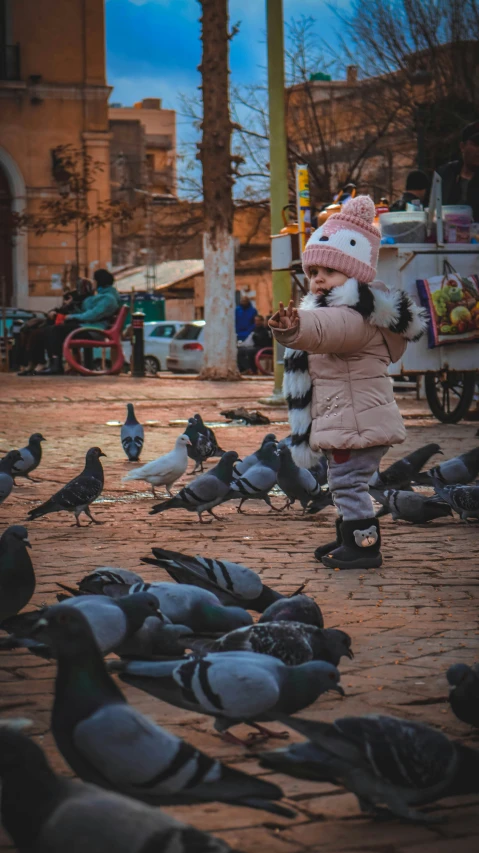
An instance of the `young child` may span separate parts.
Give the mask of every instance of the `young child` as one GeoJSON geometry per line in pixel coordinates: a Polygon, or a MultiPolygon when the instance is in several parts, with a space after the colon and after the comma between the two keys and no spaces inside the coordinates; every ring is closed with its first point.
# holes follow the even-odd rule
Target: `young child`
{"type": "Polygon", "coordinates": [[[340,213],[331,215],[323,226],[311,235],[303,255],[303,267],[310,284],[310,292],[304,297],[298,310],[290,303],[286,310],[282,304],[270,320],[274,337],[288,348],[285,353],[284,393],[289,407],[293,458],[301,467],[311,467],[322,450],[328,459],[328,482],[338,514],[336,525],[336,540],[318,548],[314,556],[327,567],[345,569],[378,567],[382,564],[379,523],[374,514],[368,483],[390,445],[403,442],[406,436],[402,418],[394,398],[388,367],[402,356],[409,341],[418,340],[427,325],[425,313],[402,290],[390,293],[382,283],[371,284],[375,278],[381,232],[372,224],[376,209],[370,196],[359,196],[345,203],[340,213]]]}

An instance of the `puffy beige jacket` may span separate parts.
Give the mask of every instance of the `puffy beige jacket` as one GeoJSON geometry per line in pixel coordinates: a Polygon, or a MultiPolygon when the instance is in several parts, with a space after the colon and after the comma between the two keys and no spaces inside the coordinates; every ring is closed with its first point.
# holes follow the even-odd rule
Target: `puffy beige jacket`
{"type": "Polygon", "coordinates": [[[388,366],[399,359],[405,351],[409,339],[417,339],[425,325],[424,313],[403,293],[391,294],[349,280],[343,286],[334,289],[326,299],[326,307],[317,307],[318,298],[308,293],[299,311],[299,327],[283,332],[273,329],[275,338],[290,349],[285,352],[285,372],[284,391],[288,402],[293,441],[293,455],[297,464],[309,466],[314,460],[308,452],[332,449],[356,449],[379,445],[390,445],[403,442],[406,435],[401,415],[394,399],[392,383],[388,373],[388,366]],[[372,310],[368,312],[363,287],[369,291],[372,310]]]}

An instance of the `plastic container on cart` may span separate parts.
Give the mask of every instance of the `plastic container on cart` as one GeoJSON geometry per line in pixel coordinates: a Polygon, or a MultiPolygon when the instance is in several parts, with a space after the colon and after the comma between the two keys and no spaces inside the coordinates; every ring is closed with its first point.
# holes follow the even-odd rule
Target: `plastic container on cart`
{"type": "Polygon", "coordinates": [[[413,211],[411,212],[391,212],[382,214],[379,218],[382,235],[384,237],[392,238],[395,243],[426,243],[427,216],[426,212],[420,211],[413,211]]]}
{"type": "Polygon", "coordinates": [[[446,243],[470,243],[470,229],[473,218],[473,211],[471,207],[467,205],[446,205],[442,207],[442,216],[444,224],[444,235],[446,243]]]}

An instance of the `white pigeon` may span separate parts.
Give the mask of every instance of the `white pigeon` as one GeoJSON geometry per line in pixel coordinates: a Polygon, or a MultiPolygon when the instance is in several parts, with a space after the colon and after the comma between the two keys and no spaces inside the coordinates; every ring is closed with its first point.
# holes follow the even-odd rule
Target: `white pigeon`
{"type": "Polygon", "coordinates": [[[136,480],[143,480],[147,482],[151,485],[153,496],[157,497],[155,493],[155,487],[164,485],[169,495],[172,496],[170,488],[186,471],[188,463],[187,447],[191,444],[190,440],[187,435],[183,434],[178,437],[175,443],[175,447],[172,451],[145,465],[132,471],[122,478],[123,481],[136,480]]]}

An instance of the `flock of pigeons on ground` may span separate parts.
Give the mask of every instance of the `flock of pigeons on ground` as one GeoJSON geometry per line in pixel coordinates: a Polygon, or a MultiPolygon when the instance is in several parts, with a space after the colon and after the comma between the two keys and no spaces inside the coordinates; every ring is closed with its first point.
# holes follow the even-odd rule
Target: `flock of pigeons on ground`
{"type": "MultiPolygon", "coordinates": [[[[442,798],[479,792],[479,753],[427,725],[384,715],[343,717],[330,724],[297,717],[330,690],[344,696],[339,669],[342,658],[353,659],[352,639],[344,630],[325,626],[319,605],[300,588],[287,596],[264,584],[258,573],[240,564],[155,547],[141,562],[165,571],[172,579],[145,582],[140,574],[121,568],[101,567],[80,580],[75,588],[58,583],[57,603],[26,611],[36,586],[26,527],[12,524],[0,538],[0,653],[20,649],[56,663],[57,673],[50,727],[58,750],[82,782],[61,777],[52,771],[40,746],[24,733],[29,720],[0,720],[1,821],[19,850],[31,853],[110,853],[228,853],[228,843],[167,816],[157,806],[215,801],[259,809],[287,818],[295,817],[291,808],[281,803],[283,791],[265,777],[255,777],[216,761],[130,706],[112,675],[168,704],[213,718],[215,731],[226,740],[249,747],[269,738],[288,738],[287,732],[271,730],[267,724],[276,722],[303,735],[303,742],[259,754],[261,765],[273,771],[342,786],[356,795],[362,811],[378,817],[386,812],[406,820],[429,822],[439,820],[437,814],[417,809],[442,798]],[[242,722],[253,730],[244,742],[230,730],[242,722]]],[[[287,439],[279,442],[270,432],[256,452],[240,460],[237,453],[220,449],[213,431],[195,414],[171,452],[125,476],[126,481],[144,480],[154,489],[164,486],[171,497],[152,508],[152,514],[176,508],[214,515],[213,509],[228,500],[260,500],[279,511],[299,501],[304,512],[315,513],[330,504],[325,460],[309,471],[294,465],[287,439]],[[186,470],[190,458],[202,473],[172,497],[171,489],[186,470]],[[270,492],[277,486],[287,499],[283,507],[273,507],[270,492]],[[205,461],[218,456],[214,468],[203,471],[205,461]]],[[[440,445],[428,444],[374,475],[369,486],[383,514],[418,525],[455,512],[464,520],[479,518],[479,447],[423,471],[440,445]],[[414,490],[414,485],[433,487],[430,497],[414,490]]],[[[47,501],[29,511],[30,521],[58,510],[73,512],[78,526],[82,511],[96,524],[89,507],[103,491],[102,451],[95,446],[88,451],[84,470],[47,501]]],[[[479,728],[479,665],[454,664],[447,673],[452,711],[464,722],[479,728]]],[[[29,479],[41,462],[43,435],[35,433],[25,449],[10,451],[0,462],[0,502],[7,498],[17,477],[29,479]]],[[[145,435],[130,403],[120,439],[130,461],[139,461],[145,435]]]]}

